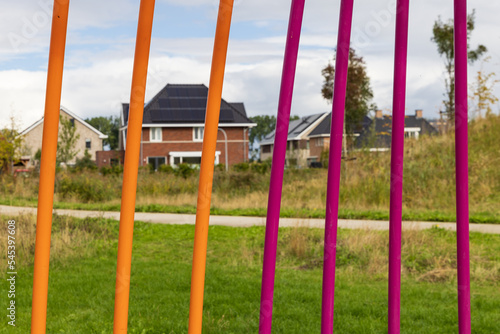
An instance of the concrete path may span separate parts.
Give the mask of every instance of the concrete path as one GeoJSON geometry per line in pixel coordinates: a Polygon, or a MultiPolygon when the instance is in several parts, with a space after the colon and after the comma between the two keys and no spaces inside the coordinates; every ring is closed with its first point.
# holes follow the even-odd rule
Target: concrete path
{"type": "MultiPolygon", "coordinates": [[[[195,215],[191,214],[148,213],[139,212],[135,214],[135,220],[149,223],[170,224],[195,224],[195,215]]],[[[210,216],[210,225],[217,225],[237,227],[265,226],[265,217],[214,216],[210,216]]],[[[389,225],[388,221],[355,220],[343,219],[339,219],[339,228],[361,229],[388,230],[389,225]]],[[[61,215],[67,215],[79,218],[92,217],[99,217],[119,220],[119,212],[54,209],[54,213],[61,215]]],[[[280,218],[280,227],[307,227],[324,228],[324,219],[280,218]]],[[[403,229],[426,229],[436,226],[449,230],[456,231],[456,224],[449,222],[431,222],[405,221],[403,224],[403,229]]],[[[5,216],[22,214],[23,213],[36,214],[36,208],[4,206],[0,204],[0,214],[5,216]]],[[[500,224],[470,224],[469,228],[471,232],[475,232],[495,234],[500,234],[500,224]]]]}

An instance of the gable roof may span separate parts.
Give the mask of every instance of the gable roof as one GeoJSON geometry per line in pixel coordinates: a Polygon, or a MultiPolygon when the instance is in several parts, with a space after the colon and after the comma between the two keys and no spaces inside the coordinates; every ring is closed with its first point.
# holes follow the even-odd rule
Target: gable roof
{"type": "MultiPolygon", "coordinates": [[[[329,112],[327,117],[326,117],[322,120],[320,124],[317,125],[309,135],[309,137],[329,137],[331,133],[331,112],[329,112]]],[[[362,132],[364,128],[370,124],[372,120],[367,116],[365,116],[362,121],[361,126],[357,129],[356,129],[354,133],[360,133],[362,132]]]]}
{"type": "MultiPolygon", "coordinates": [[[[287,141],[292,140],[298,140],[304,138],[300,138],[316,126],[317,126],[319,122],[322,122],[328,113],[324,112],[326,113],[322,113],[306,116],[300,119],[291,121],[289,125],[287,141]]],[[[274,130],[264,137],[260,144],[261,145],[268,145],[274,143],[275,132],[274,130]]]]}
{"type": "MultiPolygon", "coordinates": [[[[157,124],[167,125],[170,124],[201,124],[205,122],[205,117],[208,94],[208,87],[203,84],[167,84],[164,88],[157,93],[144,107],[143,122],[143,126],[151,126],[157,124]]],[[[243,103],[230,103],[221,98],[220,116],[219,123],[224,124],[242,124],[250,127],[255,125],[247,116],[243,103]]],[[[128,124],[129,104],[122,104],[122,116],[123,122],[122,127],[128,124]]]]}
{"type": "MultiPolygon", "coordinates": [[[[96,129],[88,123],[78,116],[65,107],[64,106],[60,106],[60,111],[62,111],[78,121],[92,131],[96,133],[99,137],[99,139],[106,139],[109,137],[96,129]]],[[[32,130],[40,124],[43,123],[44,117],[43,115],[42,118],[34,123],[24,130],[19,134],[21,136],[26,134],[32,130]]]]}
{"type": "MultiPolygon", "coordinates": [[[[383,115],[383,117],[370,119],[370,123],[366,124],[358,139],[356,141],[356,145],[359,149],[368,142],[374,128],[376,135],[376,143],[377,147],[384,147],[388,148],[391,146],[392,124],[392,115],[383,115]]],[[[427,120],[421,117],[417,117],[416,115],[405,115],[405,121],[404,128],[420,128],[421,134],[437,134],[438,132],[427,120]]]]}

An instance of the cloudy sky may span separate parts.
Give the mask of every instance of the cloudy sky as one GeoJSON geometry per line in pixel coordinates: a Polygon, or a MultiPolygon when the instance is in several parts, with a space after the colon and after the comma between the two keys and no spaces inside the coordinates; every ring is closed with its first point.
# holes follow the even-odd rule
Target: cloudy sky
{"type": "MultiPolygon", "coordinates": [[[[120,104],[129,100],[139,0],[71,0],[62,99],[62,104],[83,118],[98,116],[119,115],[120,104]]],[[[235,0],[223,95],[228,102],[244,102],[249,115],[276,114],[286,31],[291,0],[235,0]]],[[[0,126],[5,126],[13,116],[20,130],[42,117],[44,105],[52,0],[22,0],[1,2],[0,21],[0,126]]],[[[154,21],[146,99],[150,98],[167,83],[208,83],[218,4],[218,0],[157,0],[154,21]]],[[[407,110],[408,115],[422,107],[427,118],[437,117],[444,91],[443,62],[431,40],[433,22],[439,15],[445,20],[453,16],[453,1],[420,0],[411,2],[407,110]]],[[[331,110],[329,106],[322,98],[320,92],[322,81],[321,70],[332,58],[336,41],[340,1],[315,0],[306,2],[292,110],[292,114],[303,115],[331,110]]],[[[390,110],[392,101],[392,86],[395,0],[355,0],[352,41],[357,53],[365,58],[374,93],[374,101],[381,109],[390,110]]],[[[500,73],[500,24],[498,20],[500,4],[495,1],[477,0],[469,2],[469,10],[476,9],[476,26],[471,39],[471,45],[483,44],[488,47],[491,59],[484,69],[500,73]]],[[[480,67],[477,63],[469,69],[470,82],[480,67]]],[[[500,97],[500,88],[496,87],[496,94],[500,97]]]]}

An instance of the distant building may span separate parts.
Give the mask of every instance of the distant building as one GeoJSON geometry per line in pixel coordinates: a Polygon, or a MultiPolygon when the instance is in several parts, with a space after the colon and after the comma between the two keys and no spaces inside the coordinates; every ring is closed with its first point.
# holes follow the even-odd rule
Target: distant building
{"type": "MultiPolygon", "coordinates": [[[[76,159],[83,157],[86,149],[94,161],[96,158],[96,152],[103,149],[103,140],[109,137],[96,129],[65,107],[61,106],[60,111],[61,118],[62,117],[70,120],[72,125],[76,127],[76,134],[80,136],[76,143],[75,148],[77,152],[75,158],[68,162],[68,165],[73,165],[76,161],[76,159]]],[[[26,167],[34,167],[35,164],[34,157],[37,151],[42,148],[43,126],[44,117],[43,117],[21,132],[19,135],[23,137],[25,155],[20,159],[25,162],[26,167]]],[[[59,130],[60,135],[62,125],[60,123],[59,130]]]]}
{"type": "MultiPolygon", "coordinates": [[[[189,85],[183,84],[167,84],[144,108],[140,157],[140,166],[151,164],[155,169],[164,164],[175,166],[181,163],[194,164],[200,164],[208,91],[208,87],[202,84],[189,85]]],[[[250,128],[256,125],[247,116],[243,103],[229,103],[222,98],[221,102],[219,128],[216,147],[215,164],[221,163],[231,165],[248,161],[249,146],[248,133],[250,128]]],[[[119,150],[125,150],[129,115],[129,104],[122,104],[120,133],[119,138],[119,150]]]]}
{"type": "MultiPolygon", "coordinates": [[[[290,122],[287,143],[286,166],[307,167],[316,162],[321,162],[321,153],[329,150],[330,144],[331,122],[331,113],[324,113],[307,116],[290,122]]],[[[352,135],[355,149],[367,149],[371,151],[386,151],[390,149],[392,128],[392,116],[388,115],[383,115],[382,110],[377,110],[374,118],[365,116],[362,122],[352,135]]],[[[423,118],[422,110],[418,109],[414,115],[409,115],[405,116],[405,126],[404,128],[405,138],[412,138],[417,139],[423,135],[431,135],[439,133],[427,120],[423,118]]],[[[275,132],[273,131],[264,137],[260,144],[261,150],[261,160],[272,158],[272,154],[275,132]]]]}
{"type": "MultiPolygon", "coordinates": [[[[291,121],[289,125],[287,140],[286,165],[287,166],[307,167],[310,154],[310,143],[309,134],[329,115],[326,112],[303,117],[297,120],[291,121]]],[[[272,154],[274,143],[275,131],[273,131],[265,136],[263,140],[260,143],[260,159],[263,161],[272,158],[272,154]]]]}
{"type": "MultiPolygon", "coordinates": [[[[391,145],[392,125],[392,115],[383,115],[382,111],[378,110],[371,122],[367,123],[357,139],[355,143],[356,148],[366,148],[372,151],[388,151],[391,145]]],[[[430,122],[423,118],[423,112],[421,109],[417,109],[414,115],[406,115],[405,117],[404,134],[405,138],[411,138],[418,139],[423,135],[431,135],[438,134],[438,130],[432,126],[430,122]]]]}

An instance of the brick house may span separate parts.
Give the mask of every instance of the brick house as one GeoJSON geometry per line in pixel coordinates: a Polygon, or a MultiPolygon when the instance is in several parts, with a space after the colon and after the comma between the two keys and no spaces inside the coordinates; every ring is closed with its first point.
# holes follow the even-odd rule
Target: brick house
{"type": "MultiPolygon", "coordinates": [[[[329,150],[330,143],[331,123],[331,112],[310,132],[309,136],[310,143],[310,154],[308,158],[308,163],[317,162],[321,161],[321,155],[323,151],[329,150]]],[[[372,120],[366,115],[358,128],[356,128],[352,136],[354,137],[355,142],[365,128],[371,124],[372,120]]]]}
{"type": "MultiPolygon", "coordinates": [[[[76,128],[75,132],[79,137],[75,145],[76,155],[73,159],[68,162],[68,165],[73,165],[76,161],[76,159],[82,158],[86,149],[90,155],[92,160],[96,161],[96,153],[101,150],[103,150],[103,140],[109,137],[108,136],[100,132],[74,113],[61,105],[60,112],[61,117],[70,120],[72,125],[76,128]]],[[[34,167],[35,162],[34,157],[37,151],[42,148],[43,126],[44,116],[41,119],[31,125],[20,133],[23,138],[24,149],[27,154],[23,156],[23,160],[26,160],[26,167],[34,167]]],[[[61,123],[59,126],[59,133],[61,133],[61,123]]]]}
{"type": "MultiPolygon", "coordinates": [[[[196,164],[201,163],[201,156],[205,116],[208,92],[208,87],[202,84],[189,85],[185,84],[167,84],[144,108],[140,157],[140,167],[150,163],[156,168],[163,164],[175,166],[181,163],[196,164]]],[[[222,99],[221,103],[219,127],[216,149],[215,164],[221,164],[231,165],[248,161],[249,146],[248,133],[250,128],[256,125],[247,116],[243,103],[229,103],[222,99]]],[[[129,111],[129,104],[122,104],[120,133],[119,138],[119,150],[125,151],[129,111]]]]}
{"type": "MultiPolygon", "coordinates": [[[[300,119],[289,122],[289,127],[287,139],[286,166],[306,167],[309,166],[310,147],[309,134],[329,115],[326,112],[303,117],[300,119]]],[[[263,161],[272,158],[272,154],[274,143],[275,132],[273,131],[265,136],[263,140],[260,143],[261,152],[260,153],[260,159],[263,161]]]]}

